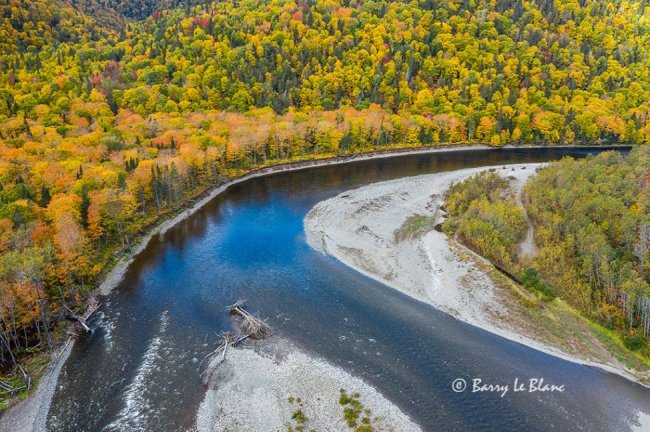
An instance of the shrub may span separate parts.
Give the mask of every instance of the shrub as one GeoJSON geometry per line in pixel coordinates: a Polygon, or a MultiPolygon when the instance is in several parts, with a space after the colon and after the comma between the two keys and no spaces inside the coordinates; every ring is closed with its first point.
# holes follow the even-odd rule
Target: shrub
{"type": "Polygon", "coordinates": [[[623,335],[623,342],[625,347],[632,351],[636,351],[644,347],[647,343],[646,339],[640,335],[623,335]]]}
{"type": "Polygon", "coordinates": [[[537,270],[532,267],[528,267],[521,272],[519,279],[522,285],[528,290],[535,293],[539,293],[542,300],[545,301],[551,301],[555,296],[552,290],[549,285],[542,280],[537,270]]]}

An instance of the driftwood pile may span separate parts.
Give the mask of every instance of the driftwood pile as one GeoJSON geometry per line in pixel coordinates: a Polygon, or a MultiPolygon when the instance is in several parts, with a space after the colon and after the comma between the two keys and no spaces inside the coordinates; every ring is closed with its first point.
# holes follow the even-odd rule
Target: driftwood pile
{"type": "Polygon", "coordinates": [[[271,334],[271,329],[265,322],[251,314],[244,309],[245,303],[242,299],[228,308],[230,314],[241,317],[240,327],[243,333],[244,334],[253,339],[263,339],[271,334]]]}
{"type": "Polygon", "coordinates": [[[31,377],[19,364],[17,367],[23,375],[23,386],[14,387],[11,383],[4,381],[0,381],[0,395],[7,395],[14,396],[23,390],[30,390],[32,383],[31,377]]]}
{"type": "Polygon", "coordinates": [[[228,312],[232,315],[239,317],[239,326],[240,332],[238,336],[231,332],[225,332],[220,335],[221,342],[216,349],[204,357],[201,364],[207,361],[205,369],[201,375],[204,385],[208,385],[216,369],[225,359],[229,347],[233,347],[247,339],[263,339],[271,335],[271,328],[262,320],[245,310],[245,301],[239,300],[238,302],[228,307],[228,312]]]}
{"type": "Polygon", "coordinates": [[[100,304],[95,298],[91,298],[88,303],[87,307],[83,315],[78,315],[73,311],[64,303],[64,307],[68,310],[69,314],[69,318],[76,322],[76,326],[74,326],[68,330],[68,335],[71,337],[76,337],[82,330],[86,332],[92,332],[91,328],[88,326],[87,321],[94,312],[99,308],[100,304]]]}

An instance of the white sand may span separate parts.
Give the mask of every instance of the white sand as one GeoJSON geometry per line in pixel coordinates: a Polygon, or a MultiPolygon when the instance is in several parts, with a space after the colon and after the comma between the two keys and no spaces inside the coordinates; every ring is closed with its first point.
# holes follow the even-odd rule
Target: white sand
{"type": "MultiPolygon", "coordinates": [[[[440,206],[443,202],[443,195],[450,185],[487,169],[493,169],[505,177],[515,177],[511,185],[518,195],[522,186],[541,164],[521,164],[514,165],[476,168],[411,177],[377,183],[342,193],[337,196],[319,203],[309,212],[304,221],[306,237],[309,245],[324,254],[331,255],[343,263],[368,276],[423,302],[427,303],[463,321],[538,350],[578,363],[597,367],[639,382],[622,364],[604,364],[563,352],[561,348],[551,346],[526,334],[519,333],[508,320],[508,310],[498,301],[493,282],[471,264],[470,260],[459,260],[458,252],[486,261],[444,234],[433,230],[424,235],[405,239],[395,237],[407,219],[415,215],[433,215],[438,220],[442,220],[440,206]]],[[[534,243],[525,247],[534,253],[534,243]]]]}
{"type": "MultiPolygon", "coordinates": [[[[445,234],[433,230],[421,237],[397,239],[395,235],[409,217],[416,215],[433,215],[439,219],[442,214],[439,208],[444,202],[443,194],[453,182],[458,182],[487,168],[473,168],[456,171],[424,175],[377,183],[344,193],[317,204],[307,215],[304,222],[307,241],[316,250],[331,256],[369,276],[469,323],[483,327],[489,323],[485,309],[499,307],[494,298],[493,287],[488,278],[472,278],[470,264],[458,260],[445,234]],[[473,279],[467,284],[458,283],[463,279],[473,279]]],[[[537,165],[518,165],[497,169],[499,173],[524,179],[533,173],[537,165]]]]}
{"type": "Polygon", "coordinates": [[[341,369],[326,362],[310,356],[284,341],[277,340],[271,343],[265,342],[263,352],[250,348],[229,349],[225,362],[218,367],[197,413],[196,432],[232,432],[285,431],[289,423],[295,425],[290,418],[300,408],[308,420],[305,430],[331,431],[335,432],[350,430],[344,422],[343,408],[338,402],[341,387],[349,393],[356,391],[360,393],[360,401],[370,410],[375,430],[401,432],[420,431],[419,427],[371,386],[341,369]],[[302,405],[288,402],[290,397],[301,400],[302,405]]]}

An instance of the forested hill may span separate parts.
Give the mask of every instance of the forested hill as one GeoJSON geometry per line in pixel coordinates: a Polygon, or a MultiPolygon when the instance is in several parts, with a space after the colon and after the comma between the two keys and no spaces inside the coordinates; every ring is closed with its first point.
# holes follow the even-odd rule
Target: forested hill
{"type": "Polygon", "coordinates": [[[576,160],[569,158],[554,162],[540,169],[523,188],[522,199],[526,211],[517,202],[508,180],[493,172],[486,171],[452,186],[445,196],[449,216],[443,228],[473,250],[519,279],[523,285],[547,303],[558,297],[569,303],[585,316],[601,325],[599,340],[606,340],[610,329],[616,331],[615,346],[621,336],[624,347],[642,354],[643,369],[650,367],[650,239],[650,146],[638,146],[625,156],[617,152],[605,152],[593,157],[576,160]],[[537,249],[524,251],[518,247],[527,234],[526,217],[530,218],[534,231],[534,238],[537,249]]]}
{"type": "Polygon", "coordinates": [[[0,103],[0,115],[12,117],[25,113],[33,120],[42,120],[42,110],[49,108],[50,123],[66,123],[61,99],[92,100],[91,89],[116,112],[122,108],[144,115],[156,112],[181,113],[210,109],[244,111],[252,107],[269,107],[282,114],[292,107],[303,111],[352,107],[363,109],[374,103],[391,112],[426,117],[420,121],[444,141],[479,140],[499,144],[524,141],[577,142],[600,139],[639,142],[649,140],[648,115],[650,96],[650,7],[643,1],[425,1],[406,2],[331,0],[327,1],[253,0],[218,2],[191,8],[187,2],[164,1],[154,4],[153,0],[73,0],[83,10],[101,15],[107,9],[122,17],[137,18],[152,13],[145,21],[105,28],[56,0],[34,2],[10,0],[3,8],[4,17],[0,83],[4,97],[0,103]],[[171,11],[162,6],[182,3],[182,7],[171,11]]]}
{"type": "Polygon", "coordinates": [[[496,146],[508,143],[547,144],[615,142],[650,143],[650,8],[645,1],[465,1],[239,0],[208,2],[189,0],[0,0],[0,364],[14,367],[29,351],[54,347],[57,325],[68,313],[66,307],[79,309],[87,292],[120,251],[128,251],[136,236],[208,188],[260,165],[378,149],[460,143],[487,143],[496,146]]]}

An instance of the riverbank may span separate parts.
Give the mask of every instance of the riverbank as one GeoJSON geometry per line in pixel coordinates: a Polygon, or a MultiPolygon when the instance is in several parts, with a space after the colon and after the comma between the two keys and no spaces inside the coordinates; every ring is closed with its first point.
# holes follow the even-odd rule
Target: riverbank
{"type": "Polygon", "coordinates": [[[367,160],[415,154],[427,154],[432,153],[482,150],[486,150],[492,147],[477,145],[475,146],[455,146],[423,148],[411,148],[369,152],[360,154],[305,160],[262,167],[240,176],[227,181],[221,185],[209,189],[198,197],[190,207],[174,216],[163,221],[157,226],[146,233],[132,250],[130,254],[119,261],[107,274],[99,286],[98,291],[101,295],[107,295],[120,283],[133,259],[145,249],[151,239],[158,235],[164,235],[167,231],[189,217],[213,199],[224,192],[230,187],[255,178],[316,167],[357,162],[367,160]]]}
{"type": "Polygon", "coordinates": [[[7,410],[0,418],[0,431],[23,432],[41,432],[46,430],[46,425],[49,408],[52,398],[56,389],[56,384],[62,367],[66,361],[72,349],[73,344],[73,340],[69,339],[68,341],[54,357],[48,366],[47,370],[41,378],[36,389],[29,397],[17,403],[7,410]]]}
{"type": "Polygon", "coordinates": [[[325,361],[311,356],[285,341],[273,338],[256,347],[237,348],[229,350],[225,360],[217,369],[197,413],[195,432],[239,431],[244,432],[287,430],[288,425],[296,426],[302,424],[305,430],[312,430],[336,432],[349,429],[345,421],[344,408],[339,402],[340,389],[344,389],[348,395],[358,391],[360,401],[370,412],[369,417],[375,430],[414,432],[421,430],[402,411],[364,381],[325,361]],[[301,423],[296,420],[303,417],[305,421],[301,423]]]}
{"type": "MultiPolygon", "coordinates": [[[[448,313],[460,320],[536,349],[570,361],[600,368],[638,382],[649,382],[648,377],[627,367],[608,350],[585,322],[564,303],[546,305],[501,275],[490,263],[442,233],[432,229],[442,218],[443,195],[450,185],[489,168],[483,167],[407,178],[377,183],[346,192],[317,204],[306,217],[304,222],[307,241],[314,249],[331,256],[360,272],[408,295],[448,313]]],[[[490,167],[500,174],[513,179],[513,187],[520,188],[540,164],[490,167]]]]}
{"type": "MultiPolygon", "coordinates": [[[[152,238],[158,235],[164,235],[168,230],[189,217],[213,199],[233,186],[255,178],[287,172],[325,166],[358,162],[368,160],[422,154],[487,150],[497,150],[493,147],[485,145],[475,145],[460,144],[456,145],[442,145],[431,147],[412,147],[370,151],[354,154],[326,156],[295,161],[273,164],[254,169],[244,174],[226,181],[220,185],[212,187],[187,202],[194,202],[183,211],[172,216],[168,215],[162,219],[158,225],[149,230],[136,241],[136,245],[111,268],[99,284],[97,292],[102,295],[107,295],[120,283],[133,258],[144,250],[152,238]]],[[[504,149],[520,148],[525,149],[537,149],[546,148],[546,146],[519,146],[507,145],[499,148],[504,149]]],[[[562,148],[603,148],[596,146],[565,146],[562,148]]],[[[630,148],[622,144],[621,146],[602,146],[606,148],[630,148]]]]}

